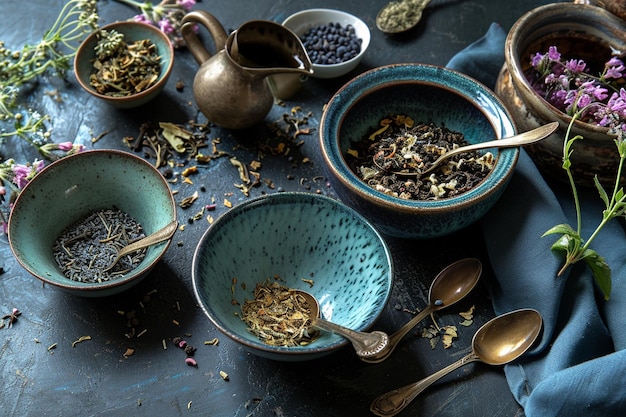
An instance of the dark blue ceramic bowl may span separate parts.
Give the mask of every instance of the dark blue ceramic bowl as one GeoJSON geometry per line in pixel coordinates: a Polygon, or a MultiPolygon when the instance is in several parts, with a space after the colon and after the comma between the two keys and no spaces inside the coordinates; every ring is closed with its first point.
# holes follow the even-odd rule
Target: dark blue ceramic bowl
{"type": "Polygon", "coordinates": [[[494,169],[480,184],[469,191],[456,197],[430,201],[405,200],[387,195],[368,186],[349,167],[344,157],[351,144],[363,138],[385,117],[397,114],[405,114],[420,122],[433,122],[463,134],[470,144],[514,135],[516,131],[513,120],[503,103],[487,87],[467,76],[442,67],[420,64],[394,64],[373,69],[358,76],[342,87],[332,98],[325,108],[320,124],[320,136],[321,148],[329,181],[342,201],[355,209],[368,219],[384,234],[405,238],[421,239],[442,236],[463,228],[477,221],[494,205],[503,192],[511,177],[519,155],[519,149],[489,149],[497,159],[494,169]]]}
{"type": "Polygon", "coordinates": [[[369,329],[382,312],[390,296],[393,274],[391,255],[382,237],[362,216],[340,202],[320,195],[305,193],[278,193],[247,201],[229,210],[211,225],[198,244],[193,258],[192,281],[195,294],[199,304],[212,323],[223,333],[249,351],[260,356],[281,361],[304,361],[327,355],[350,343],[343,337],[323,331],[318,339],[305,346],[285,347],[267,345],[248,330],[241,316],[241,307],[246,299],[254,299],[253,291],[257,284],[278,276],[284,286],[308,291],[318,299],[322,317],[333,322],[358,331],[369,329]]]}

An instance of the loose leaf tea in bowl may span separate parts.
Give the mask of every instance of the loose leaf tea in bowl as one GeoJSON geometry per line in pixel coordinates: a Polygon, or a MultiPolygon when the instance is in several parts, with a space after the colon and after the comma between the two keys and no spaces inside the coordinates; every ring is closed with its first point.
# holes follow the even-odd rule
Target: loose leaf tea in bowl
{"type": "Polygon", "coordinates": [[[114,267],[109,270],[107,268],[116,256],[119,250],[133,241],[144,237],[143,229],[139,223],[126,213],[119,210],[101,210],[91,214],[66,228],[55,242],[53,246],[54,257],[64,275],[70,279],[75,281],[91,283],[99,283],[109,281],[123,276],[138,266],[144,258],[147,250],[143,249],[122,258],[114,267]]]}
{"type": "Polygon", "coordinates": [[[492,171],[495,161],[493,154],[489,152],[482,154],[475,151],[466,152],[451,157],[432,172],[423,178],[419,176],[437,159],[451,150],[469,144],[462,133],[429,123],[415,123],[413,119],[404,114],[382,119],[378,127],[348,149],[346,158],[351,168],[357,176],[374,189],[388,195],[402,199],[423,200],[434,200],[453,197],[468,191],[482,181],[492,171]]]}
{"type": "Polygon", "coordinates": [[[315,340],[319,335],[319,331],[311,327],[311,309],[306,299],[301,295],[277,282],[264,281],[255,287],[253,300],[246,300],[242,306],[242,318],[248,326],[249,331],[257,336],[260,340],[269,345],[276,346],[304,346],[315,340]]]}
{"type": "Polygon", "coordinates": [[[148,39],[139,40],[127,43],[123,34],[113,30],[100,30],[100,37],[95,47],[96,59],[92,62],[95,70],[90,77],[90,84],[98,93],[109,96],[127,96],[147,90],[157,82],[161,69],[161,58],[153,42],[148,39]]]}

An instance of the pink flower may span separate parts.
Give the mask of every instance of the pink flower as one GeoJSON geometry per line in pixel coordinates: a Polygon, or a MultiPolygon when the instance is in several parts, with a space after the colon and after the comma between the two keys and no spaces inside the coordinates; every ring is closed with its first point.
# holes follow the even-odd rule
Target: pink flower
{"type": "Polygon", "coordinates": [[[16,185],[20,189],[24,187],[28,182],[28,176],[30,173],[30,167],[23,165],[19,164],[15,164],[12,169],[14,176],[13,181],[16,185]]]}
{"type": "Polygon", "coordinates": [[[35,175],[43,169],[44,165],[44,160],[35,160],[32,165],[13,164],[12,169],[14,176],[13,181],[20,189],[24,187],[35,175]]]}
{"type": "Polygon", "coordinates": [[[177,4],[184,8],[185,10],[189,11],[195,5],[196,1],[194,0],[177,0],[177,4]]]}
{"type": "Polygon", "coordinates": [[[136,22],[145,23],[150,24],[151,23],[149,19],[144,15],[142,14],[138,14],[133,17],[133,20],[136,22]]]}
{"type": "Polygon", "coordinates": [[[68,141],[66,142],[62,142],[57,144],[57,148],[62,151],[69,151],[73,149],[73,143],[68,141]]]}
{"type": "Polygon", "coordinates": [[[161,20],[158,24],[161,31],[167,34],[171,34],[175,32],[175,28],[172,24],[169,19],[166,18],[161,20]]]}

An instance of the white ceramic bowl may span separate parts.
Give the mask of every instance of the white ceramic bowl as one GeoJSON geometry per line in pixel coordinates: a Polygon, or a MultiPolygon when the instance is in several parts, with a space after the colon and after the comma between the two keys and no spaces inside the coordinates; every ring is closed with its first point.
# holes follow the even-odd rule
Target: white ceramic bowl
{"type": "Polygon", "coordinates": [[[355,29],[356,36],[362,40],[360,53],[355,57],[345,62],[329,65],[322,65],[313,63],[314,74],[312,76],[316,78],[335,78],[346,74],[354,69],[359,63],[363,57],[369,45],[371,36],[369,28],[362,20],[351,14],[339,10],[329,9],[317,8],[315,9],[307,9],[291,15],[283,22],[284,26],[290,29],[300,38],[311,28],[324,24],[335,23],[339,23],[343,26],[352,25],[355,29]]]}

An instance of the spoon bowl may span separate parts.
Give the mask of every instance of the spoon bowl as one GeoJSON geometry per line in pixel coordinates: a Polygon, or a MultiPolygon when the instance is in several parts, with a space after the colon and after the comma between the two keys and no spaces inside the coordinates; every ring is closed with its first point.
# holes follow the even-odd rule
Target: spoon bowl
{"type": "Polygon", "coordinates": [[[133,242],[120,249],[113,260],[103,271],[105,272],[111,269],[116,265],[118,261],[126,255],[164,241],[170,239],[176,231],[178,224],[179,223],[175,220],[164,227],[151,234],[133,242]]]}
{"type": "Polygon", "coordinates": [[[313,326],[341,335],[350,341],[361,360],[370,363],[376,363],[381,362],[388,358],[402,338],[413,328],[427,316],[432,313],[455,303],[467,295],[475,286],[482,272],[482,265],[478,259],[472,258],[466,258],[455,262],[442,270],[435,278],[430,288],[429,295],[429,305],[400,329],[390,336],[381,331],[365,332],[358,332],[331,322],[320,317],[320,308],[319,303],[315,297],[306,291],[294,289],[296,293],[300,294],[306,299],[311,311],[313,326]]]}
{"type": "Polygon", "coordinates": [[[432,0],[401,0],[399,1],[391,1],[381,8],[377,14],[376,19],[376,25],[379,30],[385,33],[392,34],[408,31],[417,25],[421,19],[423,11],[432,0]]]}
{"type": "MultiPolygon", "coordinates": [[[[456,148],[449,151],[439,157],[426,169],[422,171],[393,171],[392,173],[398,176],[409,177],[421,177],[431,172],[436,168],[444,161],[453,156],[466,152],[477,150],[492,148],[506,148],[517,147],[533,143],[544,139],[557,130],[559,126],[559,122],[551,122],[537,128],[506,138],[472,144],[456,148]]],[[[377,162],[376,157],[372,157],[372,161],[379,169],[388,171],[377,162]]]]}
{"type": "Polygon", "coordinates": [[[542,327],[542,316],[534,309],[521,309],[498,316],[484,324],[474,335],[472,343],[472,352],[450,365],[421,380],[383,394],[376,398],[372,403],[370,409],[375,415],[387,417],[395,415],[404,409],[408,404],[433,383],[449,373],[470,362],[480,361],[490,365],[504,365],[520,357],[531,347],[539,335],[542,327]]]}
{"type": "Polygon", "coordinates": [[[371,363],[376,363],[381,362],[388,358],[403,337],[428,315],[454,304],[462,299],[475,287],[482,273],[482,264],[477,258],[467,258],[455,262],[443,269],[434,279],[429,290],[429,303],[425,308],[402,327],[389,337],[389,342],[386,347],[378,352],[371,355],[361,356],[361,360],[371,363]]]}

